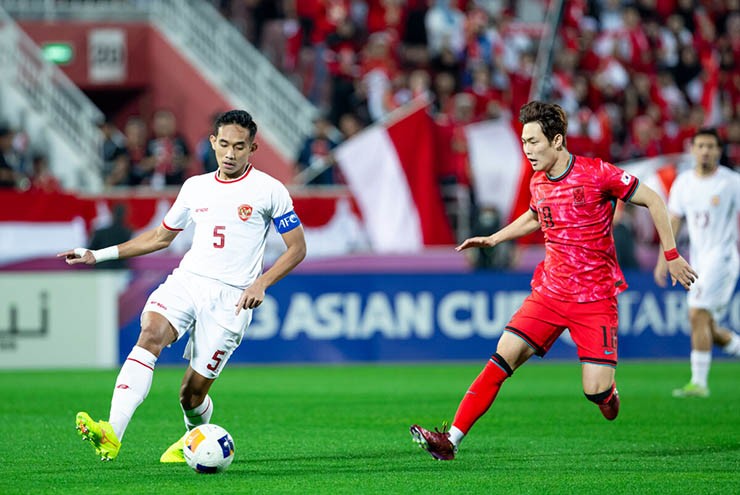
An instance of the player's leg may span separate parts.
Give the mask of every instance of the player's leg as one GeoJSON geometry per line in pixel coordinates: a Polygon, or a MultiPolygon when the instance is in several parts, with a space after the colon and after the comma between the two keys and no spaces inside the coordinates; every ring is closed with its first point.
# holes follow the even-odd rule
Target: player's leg
{"type": "Polygon", "coordinates": [[[212,398],[207,394],[216,378],[208,378],[201,375],[195,371],[189,366],[183,379],[180,392],[180,402],[184,415],[184,420],[188,431],[198,425],[209,423],[214,410],[212,398]]]}
{"type": "Polygon", "coordinates": [[[220,301],[215,310],[210,303],[204,309],[199,311],[184,357],[190,358],[190,364],[184,375],[180,391],[180,400],[186,431],[184,435],[170,446],[161,456],[160,462],[185,462],[183,452],[185,438],[191,429],[201,424],[209,423],[214,411],[214,404],[208,392],[233,353],[240,344],[243,334],[251,320],[251,311],[242,311],[238,316],[234,314],[233,307],[234,301],[238,301],[241,292],[229,287],[220,285],[208,294],[207,299],[220,301]],[[236,333],[230,329],[236,329],[236,333]]]}
{"type": "Polygon", "coordinates": [[[491,357],[485,367],[471,385],[461,400],[449,431],[441,430],[430,431],[417,425],[412,425],[410,429],[413,440],[426,450],[435,458],[441,460],[449,460],[453,459],[460,443],[476,421],[486,413],[495,400],[504,381],[520,366],[535,354],[543,356],[563,330],[562,326],[547,321],[556,321],[558,317],[550,308],[550,302],[535,293],[527,298],[507,326],[505,331],[499,340],[496,353],[491,357]]]}
{"type": "Polygon", "coordinates": [[[79,412],[76,418],[77,429],[85,440],[90,442],[103,460],[110,460],[117,457],[125,431],[136,409],[147,396],[151,386],[154,367],[161,350],[177,338],[177,333],[167,319],[159,313],[145,312],[142,316],[142,326],[138,341],[129,354],[121,368],[117,377],[111,401],[109,421],[93,421],[86,412],[79,412]]]}
{"type": "Polygon", "coordinates": [[[90,440],[102,458],[113,458],[117,456],[121,440],[134,412],[147,396],[151,386],[154,367],[162,349],[184,335],[193,322],[194,314],[193,300],[188,289],[188,284],[176,271],[148,297],[141,320],[141,329],[138,340],[120,369],[112,395],[109,421],[92,421],[86,413],[77,414],[77,428],[86,440],[90,440]],[[102,434],[109,440],[114,437],[116,445],[105,448],[98,444],[103,439],[102,434]]]}
{"type": "Polygon", "coordinates": [[[570,335],[576,345],[579,358],[582,364],[582,384],[584,393],[587,399],[596,404],[604,417],[609,420],[614,420],[618,415],[620,402],[615,380],[615,372],[618,359],[618,313],[616,297],[585,303],[571,303],[568,309],[570,335]]]}
{"type": "Polygon", "coordinates": [[[726,314],[730,303],[734,295],[740,273],[740,267],[737,262],[730,261],[729,266],[725,266],[718,270],[721,273],[716,284],[710,287],[711,291],[707,296],[713,304],[710,308],[713,319],[710,329],[712,334],[713,343],[721,347],[724,353],[728,354],[735,357],[740,357],[740,335],[732,330],[726,328],[720,327],[720,323],[726,314]]]}
{"type": "Polygon", "coordinates": [[[690,358],[691,378],[688,384],[673,391],[673,396],[681,398],[690,397],[705,397],[709,396],[708,377],[711,366],[713,338],[712,333],[713,317],[709,310],[698,307],[689,307],[689,318],[691,329],[691,349],[690,358]]]}
{"type": "Polygon", "coordinates": [[[720,346],[725,353],[735,357],[740,357],[740,335],[726,328],[718,326],[715,319],[712,323],[712,333],[713,343],[718,346],[720,346]]]}
{"type": "Polygon", "coordinates": [[[615,368],[608,365],[602,365],[585,362],[582,365],[582,380],[584,393],[587,399],[598,405],[601,412],[604,417],[609,420],[615,420],[619,411],[620,402],[615,380],[615,368]]]}
{"type": "Polygon", "coordinates": [[[418,425],[411,425],[410,430],[413,440],[436,459],[441,460],[453,460],[460,444],[475,422],[486,413],[493,403],[504,381],[513,374],[514,369],[525,362],[535,353],[523,340],[512,334],[505,332],[499,340],[496,353],[492,355],[487,364],[469,387],[458,406],[451,428],[447,431],[445,424],[441,430],[430,431],[418,425]],[[514,363],[514,367],[510,366],[509,362],[514,363]]]}
{"type": "Polygon", "coordinates": [[[484,368],[469,387],[459,405],[454,418],[450,432],[451,441],[457,446],[479,418],[485,414],[493,403],[504,381],[511,376],[516,369],[523,364],[536,352],[525,340],[510,332],[504,332],[499,340],[496,352],[489,360],[484,368]]]}
{"type": "Polygon", "coordinates": [[[186,428],[185,434],[167,449],[160,458],[161,463],[176,463],[185,462],[183,451],[185,438],[190,430],[199,425],[209,423],[213,412],[213,402],[208,393],[215,379],[205,377],[195,371],[189,365],[184,376],[180,391],[180,403],[183,411],[186,428]]]}

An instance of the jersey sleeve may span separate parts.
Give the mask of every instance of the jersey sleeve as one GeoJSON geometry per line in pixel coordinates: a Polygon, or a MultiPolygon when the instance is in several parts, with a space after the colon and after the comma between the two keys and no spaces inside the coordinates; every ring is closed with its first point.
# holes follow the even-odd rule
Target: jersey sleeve
{"type": "Polygon", "coordinates": [[[191,186],[187,180],[183,185],[175,201],[163,219],[162,225],[168,230],[177,232],[183,230],[192,222],[191,215],[190,201],[189,201],[191,186]]]}
{"type": "Polygon", "coordinates": [[[283,234],[297,227],[301,224],[299,219],[294,210],[292,199],[287,189],[282,183],[276,182],[276,186],[273,189],[271,201],[272,206],[271,217],[274,225],[279,234],[283,234]]]}
{"type": "Polygon", "coordinates": [[[603,191],[610,196],[621,200],[625,202],[629,201],[639,185],[639,179],[635,176],[607,162],[601,161],[601,165],[599,168],[601,182],[603,191]]]}

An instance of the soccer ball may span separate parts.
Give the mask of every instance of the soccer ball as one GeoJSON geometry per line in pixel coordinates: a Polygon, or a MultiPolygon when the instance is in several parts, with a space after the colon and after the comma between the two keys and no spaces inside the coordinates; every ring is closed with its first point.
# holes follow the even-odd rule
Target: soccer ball
{"type": "Polygon", "coordinates": [[[232,462],[234,457],[234,443],[230,434],[223,428],[214,424],[204,424],[196,427],[189,432],[185,438],[183,452],[187,464],[198,473],[216,473],[226,470],[232,462]]]}

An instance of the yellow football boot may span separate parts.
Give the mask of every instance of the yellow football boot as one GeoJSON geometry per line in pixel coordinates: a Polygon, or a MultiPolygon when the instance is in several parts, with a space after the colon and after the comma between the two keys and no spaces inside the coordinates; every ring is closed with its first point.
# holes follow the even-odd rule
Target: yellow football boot
{"type": "Polygon", "coordinates": [[[184,446],[184,441],[189,432],[188,430],[181,438],[174,443],[164,452],[160,458],[160,463],[186,463],[183,450],[184,446]]]}
{"type": "Polygon", "coordinates": [[[95,421],[85,412],[79,412],[76,417],[76,428],[83,440],[90,442],[95,449],[96,453],[100,456],[102,461],[109,461],[116,458],[121,447],[121,443],[110,424],[106,421],[95,421]]]}

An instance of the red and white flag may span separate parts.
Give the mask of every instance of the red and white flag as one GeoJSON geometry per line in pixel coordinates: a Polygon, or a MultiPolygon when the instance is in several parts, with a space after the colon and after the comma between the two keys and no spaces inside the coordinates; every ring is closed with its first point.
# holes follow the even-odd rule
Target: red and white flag
{"type": "Polygon", "coordinates": [[[713,53],[702,58],[702,65],[704,69],[705,75],[703,90],[701,94],[701,104],[705,112],[705,116],[704,125],[710,127],[718,126],[721,122],[721,110],[719,81],[720,69],[716,54],[713,53]]]}
{"type": "Polygon", "coordinates": [[[427,111],[428,103],[418,104],[413,103],[399,117],[383,124],[375,124],[340,145],[335,152],[336,159],[360,210],[372,249],[378,253],[417,252],[425,246],[453,244],[455,240],[446,215],[435,173],[434,134],[433,120],[427,111]]]}
{"type": "Polygon", "coordinates": [[[505,118],[466,125],[465,129],[472,179],[477,205],[481,207],[494,207],[498,210],[503,221],[507,223],[515,218],[529,207],[529,181],[532,171],[531,166],[523,153],[520,139],[512,123],[505,118]]]}

